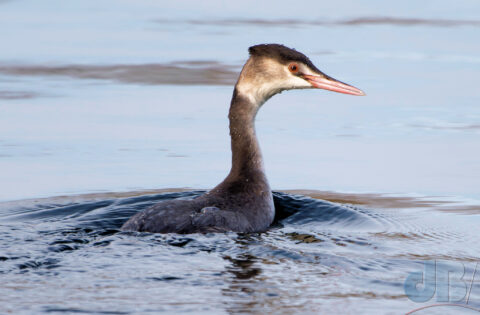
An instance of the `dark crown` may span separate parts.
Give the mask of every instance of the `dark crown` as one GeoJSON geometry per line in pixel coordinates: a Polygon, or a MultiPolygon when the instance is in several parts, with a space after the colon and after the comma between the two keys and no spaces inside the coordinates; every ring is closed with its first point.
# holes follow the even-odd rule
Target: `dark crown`
{"type": "Polygon", "coordinates": [[[251,56],[258,56],[269,57],[275,59],[282,64],[286,64],[290,62],[295,61],[303,63],[309,67],[313,70],[320,72],[313,64],[308,57],[294,49],[292,49],[280,44],[261,44],[252,46],[248,49],[251,56]]]}

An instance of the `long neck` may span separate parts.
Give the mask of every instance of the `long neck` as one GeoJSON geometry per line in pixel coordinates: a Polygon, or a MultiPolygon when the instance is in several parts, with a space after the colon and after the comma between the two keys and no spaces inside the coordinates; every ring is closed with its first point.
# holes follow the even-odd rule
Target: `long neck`
{"type": "Polygon", "coordinates": [[[264,174],[263,169],[263,160],[257,138],[256,138],[254,122],[259,106],[250,98],[240,93],[235,89],[232,99],[229,113],[232,159],[232,167],[230,176],[251,178],[258,175],[258,173],[264,174]]]}

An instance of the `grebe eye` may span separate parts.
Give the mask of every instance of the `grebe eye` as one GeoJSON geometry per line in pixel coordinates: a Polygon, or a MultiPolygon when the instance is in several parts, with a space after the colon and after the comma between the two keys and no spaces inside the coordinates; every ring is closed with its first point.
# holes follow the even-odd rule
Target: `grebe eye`
{"type": "Polygon", "coordinates": [[[291,63],[289,66],[289,71],[292,73],[297,73],[299,70],[298,64],[294,63],[291,63]]]}

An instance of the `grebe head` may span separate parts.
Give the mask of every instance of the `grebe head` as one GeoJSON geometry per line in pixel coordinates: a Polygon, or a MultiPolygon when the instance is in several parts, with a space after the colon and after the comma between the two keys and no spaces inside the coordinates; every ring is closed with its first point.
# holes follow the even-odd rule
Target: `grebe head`
{"type": "Polygon", "coordinates": [[[298,89],[319,88],[352,95],[366,95],[363,91],[352,86],[339,81],[323,73],[303,54],[293,49],[277,44],[261,44],[249,48],[250,57],[243,69],[236,86],[238,92],[250,98],[256,104],[261,105],[272,96],[285,90],[298,89]]]}

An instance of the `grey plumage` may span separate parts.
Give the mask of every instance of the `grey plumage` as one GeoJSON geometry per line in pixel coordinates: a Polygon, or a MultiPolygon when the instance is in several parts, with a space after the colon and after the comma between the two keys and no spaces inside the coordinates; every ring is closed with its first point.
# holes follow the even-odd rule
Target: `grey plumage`
{"type": "Polygon", "coordinates": [[[144,231],[158,233],[199,233],[232,231],[241,232],[265,231],[273,221],[274,213],[273,198],[263,168],[261,155],[254,131],[253,122],[256,111],[246,98],[239,95],[235,90],[232,100],[230,112],[231,122],[230,126],[232,139],[232,170],[224,181],[207,193],[192,200],[170,200],[161,202],[133,216],[123,225],[122,230],[129,231],[144,231]]]}
{"type": "Polygon", "coordinates": [[[273,221],[275,213],[272,194],[263,167],[263,160],[255,132],[254,122],[256,114],[264,102],[274,95],[284,90],[294,89],[317,88],[329,89],[333,91],[357,95],[363,95],[362,91],[327,76],[317,69],[305,55],[297,51],[278,44],[264,44],[249,47],[250,56],[243,68],[234,90],[229,113],[232,159],[231,171],[224,181],[207,193],[192,200],[172,200],[161,202],[135,215],[124,224],[122,229],[128,231],[142,231],[164,233],[174,232],[179,233],[196,233],[233,231],[240,232],[257,232],[266,230],[273,221]]]}

